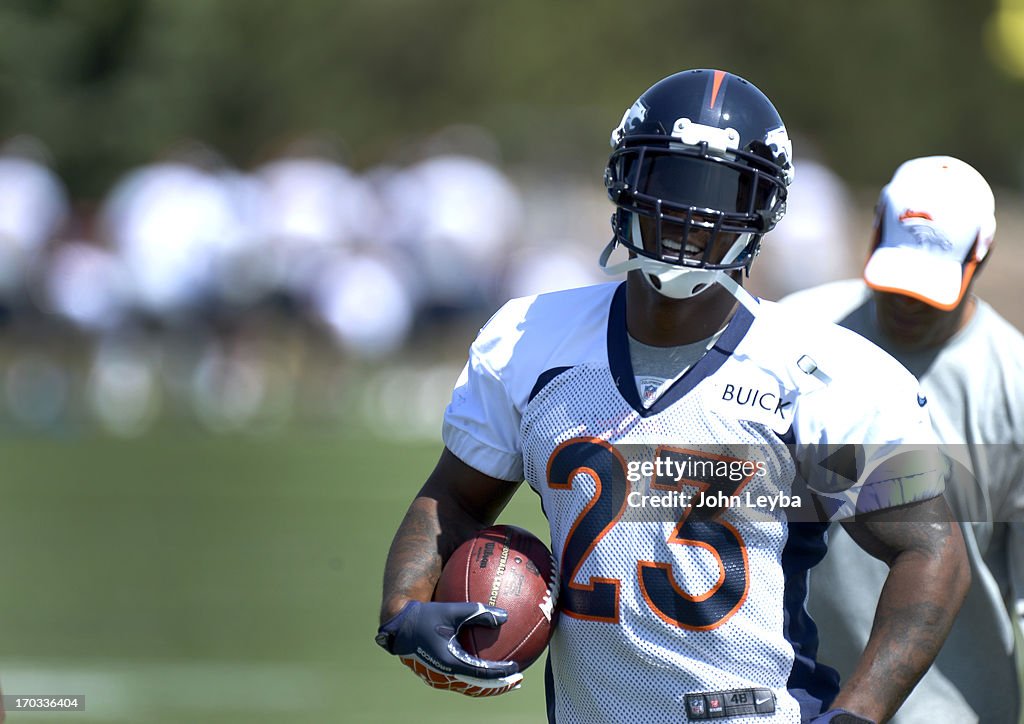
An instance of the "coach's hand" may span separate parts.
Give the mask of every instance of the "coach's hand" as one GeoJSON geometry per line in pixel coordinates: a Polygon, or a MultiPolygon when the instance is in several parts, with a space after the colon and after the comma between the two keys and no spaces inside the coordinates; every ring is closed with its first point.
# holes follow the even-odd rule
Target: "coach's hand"
{"type": "Polygon", "coordinates": [[[462,626],[479,625],[495,629],[506,621],[507,611],[477,603],[453,603],[409,601],[399,613],[381,626],[376,637],[377,643],[390,653],[396,655],[426,683],[434,688],[459,692],[468,696],[494,696],[519,688],[522,678],[516,663],[511,661],[488,661],[472,655],[459,644],[457,636],[462,626]]]}
{"type": "Polygon", "coordinates": [[[873,721],[859,716],[843,709],[833,709],[822,714],[810,721],[810,724],[876,724],[873,721]]]}

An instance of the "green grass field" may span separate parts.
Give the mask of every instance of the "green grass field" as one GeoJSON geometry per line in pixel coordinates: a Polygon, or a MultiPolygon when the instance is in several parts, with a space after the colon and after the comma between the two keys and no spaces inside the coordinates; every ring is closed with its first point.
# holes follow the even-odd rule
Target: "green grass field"
{"type": "MultiPolygon", "coordinates": [[[[437,458],[440,443],[395,446],[365,437],[319,432],[267,436],[206,436],[193,432],[163,432],[129,442],[94,435],[60,439],[9,439],[0,444],[0,683],[7,694],[85,694],[85,713],[8,713],[9,724],[179,723],[274,724],[434,722],[508,724],[544,721],[543,661],[527,671],[523,689],[493,700],[475,700],[429,689],[373,643],[386,548],[408,502],[437,458]]],[[[501,518],[546,536],[546,525],[534,494],[524,487],[501,518]]]]}
{"type": "MultiPolygon", "coordinates": [[[[543,661],[527,672],[524,689],[494,700],[477,701],[430,689],[373,644],[383,565],[390,539],[407,504],[436,459],[440,444],[397,445],[314,432],[268,437],[217,437],[166,431],[131,441],[89,436],[62,440],[9,439],[0,445],[0,563],[4,572],[0,605],[0,683],[7,694],[85,694],[85,713],[8,713],[8,723],[90,722],[475,722],[484,718],[491,723],[543,721],[543,661]]],[[[548,536],[535,496],[524,486],[502,518],[548,536]]]]}

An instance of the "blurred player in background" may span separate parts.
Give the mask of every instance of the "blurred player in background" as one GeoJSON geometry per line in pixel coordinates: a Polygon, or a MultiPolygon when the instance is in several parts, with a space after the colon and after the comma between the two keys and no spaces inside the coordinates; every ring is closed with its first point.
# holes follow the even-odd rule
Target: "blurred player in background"
{"type": "Polygon", "coordinates": [[[30,277],[47,244],[60,229],[68,223],[71,215],[71,205],[66,187],[51,166],[52,160],[50,151],[39,139],[22,134],[6,141],[0,147],[0,304],[16,313],[31,305],[26,287],[30,277]]]}
{"type": "MultiPolygon", "coordinates": [[[[1024,566],[1024,401],[1024,336],[970,291],[980,269],[987,262],[996,226],[993,193],[983,177],[968,164],[945,155],[907,160],[883,190],[877,207],[874,249],[861,279],[835,282],[794,294],[781,301],[820,313],[867,338],[893,355],[919,378],[938,435],[956,459],[972,473],[946,494],[963,529],[973,573],[972,588],[939,658],[894,720],[903,724],[944,721],[1016,724],[1021,716],[1021,685],[1015,665],[1015,628],[1019,626],[1024,591],[1019,587],[1024,566]]],[[[828,556],[812,577],[810,608],[822,629],[821,658],[845,673],[853,668],[870,633],[872,605],[885,578],[885,568],[861,553],[839,527],[831,531],[828,556]]]]}
{"type": "Polygon", "coordinates": [[[799,174],[795,177],[789,193],[786,216],[772,233],[772,243],[764,246],[758,258],[758,273],[749,288],[759,296],[775,300],[794,292],[824,283],[848,278],[857,272],[860,253],[854,255],[849,233],[852,203],[849,191],[841,178],[822,162],[809,155],[803,139],[795,139],[801,151],[799,174]],[[800,274],[793,274],[794,268],[800,268],[800,274]]]}
{"type": "Polygon", "coordinates": [[[627,280],[509,301],[481,330],[445,414],[443,455],[398,528],[386,566],[378,642],[433,686],[479,696],[509,691],[523,678],[513,663],[477,660],[456,644],[461,625],[501,626],[506,613],[474,603],[429,602],[443,564],[458,545],[495,519],[524,478],[541,498],[561,576],[560,618],[550,645],[546,678],[549,722],[682,722],[724,717],[731,722],[867,722],[888,719],[933,660],[967,589],[969,573],[961,535],[941,495],[944,474],[932,455],[901,462],[888,457],[900,443],[936,443],[916,380],[885,353],[832,323],[807,323],[780,306],[755,299],[739,284],[766,233],[781,219],[793,171],[791,143],[775,107],[755,86],[724,71],[694,70],[671,75],[651,87],[627,110],[614,132],[605,182],[615,209],[612,240],[600,257],[608,274],[628,272],[627,280]],[[832,507],[857,541],[890,565],[867,652],[841,691],[834,671],[815,663],[816,631],[803,606],[808,569],[824,554],[825,522],[789,523],[799,506],[700,508],[701,492],[730,496],[742,490],[752,495],[782,493],[832,507]],[[835,446],[858,447],[866,457],[838,499],[814,486],[819,453],[835,446]],[[710,461],[761,464],[765,473],[741,478],[714,472],[678,477],[628,474],[654,457],[681,464],[710,461]],[[659,490],[693,494],[697,501],[666,512],[626,502],[659,490]],[[888,474],[867,480],[857,474],[881,462],[888,474]],[[608,263],[617,246],[626,248],[627,261],[608,263]]]}

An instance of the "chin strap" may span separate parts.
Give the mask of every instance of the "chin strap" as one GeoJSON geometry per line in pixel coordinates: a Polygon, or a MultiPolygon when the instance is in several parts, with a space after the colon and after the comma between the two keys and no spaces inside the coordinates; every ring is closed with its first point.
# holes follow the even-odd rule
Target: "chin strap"
{"type": "MultiPolygon", "coordinates": [[[[639,269],[645,281],[660,294],[673,299],[686,299],[694,297],[705,291],[715,284],[721,285],[752,313],[757,311],[758,301],[748,292],[725,270],[712,270],[679,266],[638,255],[616,264],[609,265],[608,261],[617,245],[617,241],[613,238],[603,250],[599,258],[599,267],[610,276],[639,269]]],[[[736,242],[741,251],[745,244],[740,245],[741,239],[736,242]]],[[[727,256],[733,255],[736,250],[735,245],[727,256]]]]}

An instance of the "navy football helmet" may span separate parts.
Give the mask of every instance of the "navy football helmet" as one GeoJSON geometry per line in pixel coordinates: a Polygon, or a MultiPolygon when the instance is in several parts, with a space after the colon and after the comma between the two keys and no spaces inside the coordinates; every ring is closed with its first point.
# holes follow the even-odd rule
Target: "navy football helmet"
{"type": "Polygon", "coordinates": [[[784,216],[787,188],[793,178],[792,145],[783,123],[771,101],[753,83],[721,70],[688,70],[669,76],[651,87],[627,110],[611,138],[613,149],[604,175],[608,195],[617,208],[612,218],[613,238],[601,257],[601,267],[611,274],[641,268],[654,287],[671,298],[687,298],[724,279],[730,270],[748,269],[763,236],[784,216]],[[629,250],[631,260],[609,267],[608,259],[617,244],[629,250]]]}

